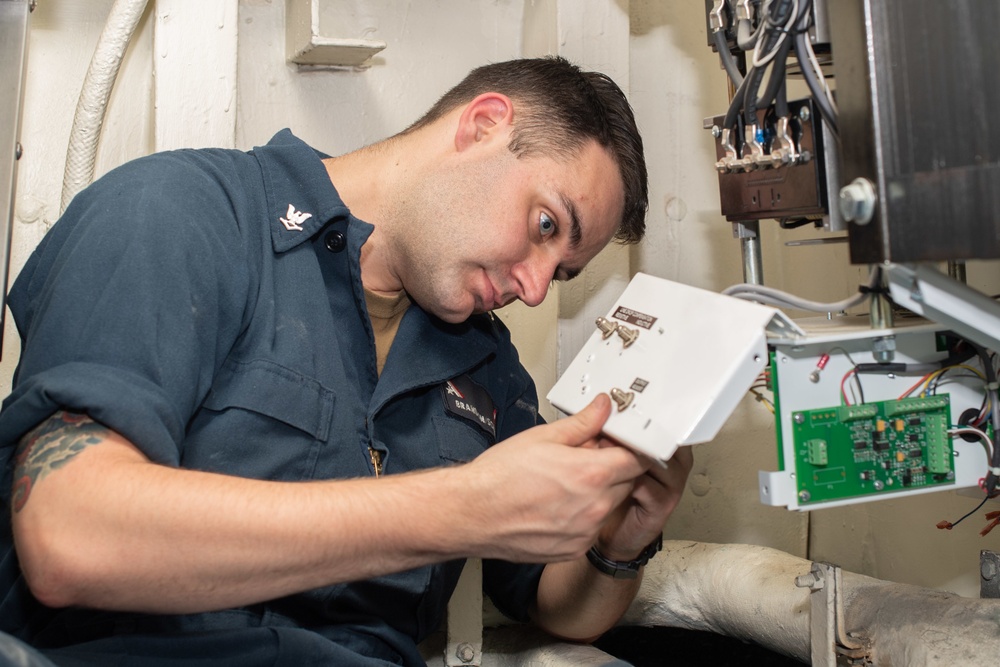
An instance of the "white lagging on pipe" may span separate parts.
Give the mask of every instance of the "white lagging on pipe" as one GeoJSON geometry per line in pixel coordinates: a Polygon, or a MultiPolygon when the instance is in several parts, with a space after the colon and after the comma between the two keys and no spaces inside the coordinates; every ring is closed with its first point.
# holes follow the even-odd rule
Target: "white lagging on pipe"
{"type": "Polygon", "coordinates": [[[93,179],[97,148],[109,98],[127,47],[147,4],[147,0],[116,0],[111,9],[88,69],[75,112],[68,148],[61,199],[60,215],[64,212],[69,203],[77,193],[91,183],[93,179]]]}
{"type": "MultiPolygon", "coordinates": [[[[808,663],[810,656],[810,590],[795,586],[795,578],[809,573],[812,562],[774,549],[759,546],[670,541],[647,567],[639,595],[622,621],[622,625],[665,626],[704,630],[753,642],[808,663]]],[[[884,581],[844,571],[841,578],[846,632],[857,632],[871,640],[871,657],[874,665],[995,665],[1000,647],[1000,600],[967,598],[944,592],[884,581]]]]}

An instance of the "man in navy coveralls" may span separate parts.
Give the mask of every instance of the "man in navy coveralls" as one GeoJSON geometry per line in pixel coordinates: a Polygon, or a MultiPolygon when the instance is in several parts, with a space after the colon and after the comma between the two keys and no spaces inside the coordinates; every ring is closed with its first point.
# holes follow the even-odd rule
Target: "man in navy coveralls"
{"type": "Polygon", "coordinates": [[[538,417],[536,392],[494,310],[518,298],[530,306],[540,304],[552,280],[571,280],[611,239],[630,244],[642,238],[648,191],[642,145],[628,102],[610,78],[551,58],[493,64],[476,69],[406,132],[338,158],[322,155],[285,130],[253,151],[185,150],[150,155],[115,169],[78,195],[21,271],[8,299],[23,343],[13,391],[0,412],[0,507],[0,657],[41,665],[419,665],[418,643],[438,627],[466,557],[484,558],[484,588],[503,612],[571,640],[591,640],[615,624],[630,603],[691,468],[686,447],[666,470],[600,436],[611,402],[604,395],[579,414],[545,426],[538,417]]]}

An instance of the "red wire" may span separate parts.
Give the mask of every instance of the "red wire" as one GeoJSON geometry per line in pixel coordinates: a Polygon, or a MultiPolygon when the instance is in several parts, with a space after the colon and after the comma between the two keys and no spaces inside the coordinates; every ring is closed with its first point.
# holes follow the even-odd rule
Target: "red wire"
{"type": "Polygon", "coordinates": [[[932,372],[924,376],[908,389],[899,396],[899,399],[905,398],[907,396],[923,383],[927,381],[928,377],[934,373],[932,372]]]}
{"type": "Polygon", "coordinates": [[[845,386],[846,381],[852,374],[856,373],[856,369],[852,367],[843,377],[840,385],[842,397],[845,405],[851,405],[847,397],[845,386]]]}

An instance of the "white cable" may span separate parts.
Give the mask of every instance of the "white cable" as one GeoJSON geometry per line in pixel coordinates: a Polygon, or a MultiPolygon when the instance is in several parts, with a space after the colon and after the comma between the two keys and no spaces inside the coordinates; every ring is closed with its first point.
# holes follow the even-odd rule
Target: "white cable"
{"type": "MultiPolygon", "coordinates": [[[[968,426],[964,426],[947,430],[948,434],[954,436],[964,434],[970,434],[979,437],[987,450],[987,459],[990,463],[993,459],[994,444],[993,441],[986,432],[978,428],[968,426]]],[[[989,468],[996,476],[1000,476],[1000,469],[991,467],[989,468]]]]}
{"type": "MultiPolygon", "coordinates": [[[[746,300],[755,301],[779,307],[786,307],[825,313],[843,311],[863,303],[869,296],[863,292],[838,302],[828,303],[817,302],[801,298],[786,292],[760,285],[743,283],[735,285],[723,290],[722,294],[746,300]]],[[[869,288],[874,287],[877,276],[877,271],[873,270],[869,278],[869,288]]]]}
{"type": "MultiPolygon", "coordinates": [[[[798,18],[799,0],[792,0],[792,10],[788,21],[782,28],[782,34],[775,46],[766,56],[760,57],[760,48],[768,31],[766,29],[761,31],[756,43],[753,54],[752,65],[758,68],[762,68],[772,61],[780,50],[784,42],[790,38],[791,31],[795,23],[798,18]]],[[[772,2],[768,2],[766,6],[760,11],[763,18],[762,23],[766,23],[769,19],[769,10],[772,2]]]]}
{"type": "Polygon", "coordinates": [[[148,0],[115,0],[107,19],[89,66],[76,109],[67,154],[62,191],[60,211],[60,216],[75,195],[93,180],[97,148],[109,98],[128,44],[145,9],[148,0]]]}
{"type": "Polygon", "coordinates": [[[828,85],[824,74],[816,56],[810,39],[805,40],[806,49],[810,63],[816,73],[817,77],[823,88],[826,96],[835,114],[837,113],[837,107],[831,90],[828,85]]]}

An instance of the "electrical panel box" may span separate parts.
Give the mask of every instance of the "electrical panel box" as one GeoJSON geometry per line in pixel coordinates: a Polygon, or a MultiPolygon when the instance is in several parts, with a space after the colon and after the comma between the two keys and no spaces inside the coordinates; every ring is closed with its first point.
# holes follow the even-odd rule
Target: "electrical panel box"
{"type": "Polygon", "coordinates": [[[953,438],[948,432],[959,416],[970,409],[978,413],[983,408],[984,380],[964,368],[943,376],[932,392],[913,390],[923,375],[888,373],[853,375],[855,365],[872,362],[873,341],[891,339],[895,348],[893,361],[903,364],[927,364],[946,358],[939,334],[941,327],[918,318],[901,319],[893,329],[872,330],[867,317],[845,317],[796,321],[806,333],[805,337],[772,337],[769,379],[774,398],[779,470],[759,473],[760,502],[801,511],[966,487],[975,488],[988,469],[988,457],[982,442],[953,438]]]}

